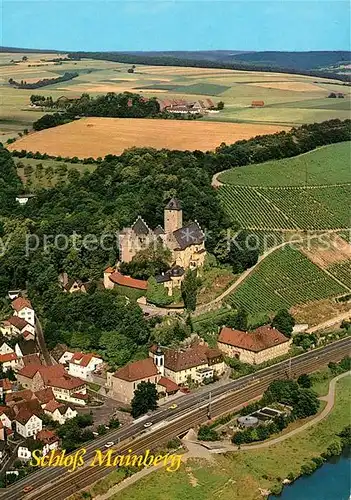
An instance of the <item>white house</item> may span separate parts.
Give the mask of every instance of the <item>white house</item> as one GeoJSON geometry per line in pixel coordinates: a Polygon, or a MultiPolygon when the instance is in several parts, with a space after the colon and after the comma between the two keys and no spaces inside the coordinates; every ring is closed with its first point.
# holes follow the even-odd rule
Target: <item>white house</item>
{"type": "Polygon", "coordinates": [[[7,354],[15,352],[14,351],[8,344],[4,342],[0,347],[0,355],[7,354]]]}
{"type": "Polygon", "coordinates": [[[16,369],[18,365],[18,356],[13,352],[9,352],[11,353],[4,354],[0,354],[0,366],[2,366],[3,371],[6,372],[9,368],[16,369]]]}
{"type": "Polygon", "coordinates": [[[79,352],[75,352],[69,361],[68,373],[73,376],[81,378],[84,380],[92,380],[92,375],[95,371],[99,365],[103,365],[103,360],[98,355],[92,354],[86,354],[79,352]]]}
{"type": "Polygon", "coordinates": [[[11,305],[14,310],[14,315],[19,317],[27,321],[30,325],[35,325],[35,313],[30,301],[29,300],[22,297],[17,297],[11,304],[11,305]]]}
{"type": "Polygon", "coordinates": [[[22,436],[26,438],[34,436],[40,431],[42,430],[42,419],[30,410],[24,407],[22,407],[18,413],[15,418],[15,424],[16,432],[22,436]]]}
{"type": "Polygon", "coordinates": [[[35,329],[33,325],[31,325],[24,319],[14,315],[1,322],[0,329],[1,332],[5,337],[10,338],[14,336],[22,335],[25,336],[26,332],[30,333],[34,336],[35,329]]]}
{"type": "Polygon", "coordinates": [[[5,407],[7,408],[1,408],[0,411],[0,421],[4,427],[6,427],[9,429],[13,428],[11,423],[13,421],[11,420],[14,415],[13,411],[11,408],[5,407]]]}
{"type": "Polygon", "coordinates": [[[36,195],[32,194],[19,194],[21,195],[17,195],[15,199],[20,205],[25,205],[28,203],[29,199],[33,198],[36,195]]]}
{"type": "Polygon", "coordinates": [[[22,460],[30,460],[32,456],[32,451],[35,449],[40,449],[43,456],[47,455],[51,450],[57,450],[59,443],[59,439],[55,433],[49,430],[44,429],[39,431],[34,438],[30,438],[20,445],[18,449],[18,458],[22,460]],[[42,446],[38,447],[35,442],[36,440],[41,442],[42,446]]]}
{"type": "Polygon", "coordinates": [[[77,411],[71,406],[61,403],[60,403],[55,400],[52,400],[48,403],[47,403],[44,409],[44,413],[50,416],[54,421],[58,421],[61,426],[69,419],[73,418],[77,415],[77,411]]]}

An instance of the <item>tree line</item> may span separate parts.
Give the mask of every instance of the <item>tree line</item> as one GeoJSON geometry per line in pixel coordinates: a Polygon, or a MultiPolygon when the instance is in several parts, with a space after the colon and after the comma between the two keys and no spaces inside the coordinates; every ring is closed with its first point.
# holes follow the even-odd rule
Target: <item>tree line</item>
{"type": "Polygon", "coordinates": [[[65,72],[63,75],[55,78],[47,78],[39,80],[36,82],[29,83],[23,80],[19,82],[15,81],[12,77],[8,81],[8,83],[16,88],[21,89],[35,89],[62,82],[68,81],[79,76],[79,72],[65,72]]]}

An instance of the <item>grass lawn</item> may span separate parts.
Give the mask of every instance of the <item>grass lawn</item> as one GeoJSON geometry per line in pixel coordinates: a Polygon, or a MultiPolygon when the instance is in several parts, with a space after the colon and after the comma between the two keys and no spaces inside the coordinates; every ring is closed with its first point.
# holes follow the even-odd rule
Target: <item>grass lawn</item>
{"type": "Polygon", "coordinates": [[[159,471],[139,481],[110,499],[114,500],[165,500],[178,500],[186,498],[188,500],[258,500],[263,499],[259,489],[269,489],[280,482],[291,472],[297,474],[303,463],[321,454],[336,438],[336,434],[342,430],[350,421],[350,405],[351,377],[346,377],[337,383],[336,404],[333,410],[326,419],[315,426],[274,446],[260,450],[244,451],[237,453],[230,453],[215,458],[213,464],[199,459],[191,459],[174,473],[159,471]]]}
{"type": "Polygon", "coordinates": [[[307,168],[308,185],[319,185],[347,183],[351,182],[350,161],[350,142],[343,142],[322,147],[307,153],[291,158],[266,162],[267,163],[246,166],[241,168],[235,168],[227,171],[222,174],[219,179],[221,182],[235,185],[258,186],[304,186],[306,178],[306,170],[307,168]]]}

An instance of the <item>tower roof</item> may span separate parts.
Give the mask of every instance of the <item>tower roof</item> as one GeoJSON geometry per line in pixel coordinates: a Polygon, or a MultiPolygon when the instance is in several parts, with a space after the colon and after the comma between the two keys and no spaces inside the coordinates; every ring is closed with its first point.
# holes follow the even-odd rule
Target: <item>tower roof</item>
{"type": "Polygon", "coordinates": [[[175,198],[171,198],[171,199],[168,203],[165,208],[167,210],[182,210],[180,201],[179,200],[175,198]]]}

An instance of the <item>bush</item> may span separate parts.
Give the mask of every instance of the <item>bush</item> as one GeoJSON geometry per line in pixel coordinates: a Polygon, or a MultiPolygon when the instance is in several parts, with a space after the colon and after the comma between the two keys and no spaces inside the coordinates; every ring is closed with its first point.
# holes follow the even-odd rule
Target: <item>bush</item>
{"type": "Polygon", "coordinates": [[[311,475],[317,468],[317,466],[313,461],[306,463],[301,466],[301,475],[311,475]]]}
{"type": "Polygon", "coordinates": [[[198,433],[198,438],[199,440],[208,441],[216,441],[220,438],[219,437],[218,433],[208,425],[202,425],[204,426],[200,426],[198,433]]]}

